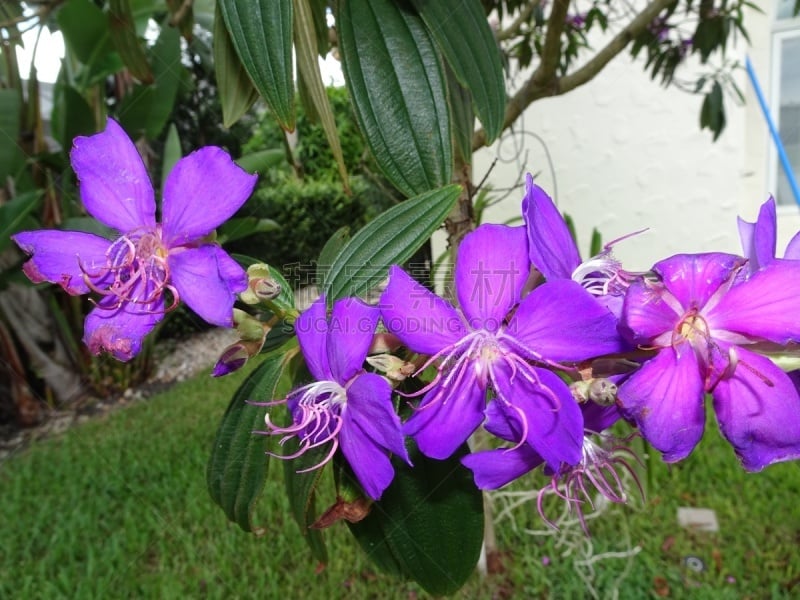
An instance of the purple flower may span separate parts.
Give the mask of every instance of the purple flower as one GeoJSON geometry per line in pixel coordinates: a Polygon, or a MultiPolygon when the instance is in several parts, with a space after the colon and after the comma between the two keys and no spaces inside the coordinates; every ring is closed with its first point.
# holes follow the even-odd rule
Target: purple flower
{"type": "MultiPolygon", "coordinates": [[[[771,197],[762,204],[756,223],[750,223],[738,217],[738,225],[740,237],[745,255],[748,259],[748,273],[753,273],[766,266],[776,261],[777,233],[777,221],[775,198],[771,197]]],[[[784,254],[784,259],[795,260],[800,260],[800,232],[791,239],[784,254]]]]}
{"type": "Polygon", "coordinates": [[[268,406],[286,403],[292,415],[293,423],[285,427],[274,424],[266,415],[267,435],[283,435],[281,444],[296,436],[300,444],[297,452],[281,458],[293,459],[312,449],[330,444],[329,452],[323,460],[312,468],[318,468],[327,463],[340,447],[366,494],[377,501],[395,475],[388,455],[392,453],[409,462],[398,417],[392,402],[392,388],[386,380],[377,374],[364,372],[363,366],[379,316],[379,309],[355,299],[342,299],[334,304],[330,320],[326,319],[326,300],[322,297],[296,319],[295,328],[301,349],[309,370],[316,381],[291,392],[286,399],[262,404],[268,406]]]}
{"type": "Polygon", "coordinates": [[[620,350],[614,317],[574,281],[559,280],[543,284],[521,298],[530,270],[525,228],[485,224],[463,238],[453,275],[460,311],[421,286],[398,267],[391,268],[389,282],[381,300],[384,325],[411,350],[432,356],[423,368],[436,363],[437,375],[423,391],[425,397],[404,426],[404,432],[414,437],[422,453],[439,460],[449,457],[483,421],[488,393],[494,407],[518,425],[519,442],[526,441],[555,469],[563,462],[574,464],[580,457],[583,426],[580,412],[566,385],[558,376],[539,366],[560,361],[577,361],[620,350]]]}
{"type": "MultiPolygon", "coordinates": [[[[630,474],[642,493],[638,479],[627,458],[637,459],[630,449],[611,436],[599,434],[611,426],[621,417],[616,405],[601,406],[593,402],[587,402],[581,405],[585,429],[579,462],[570,465],[564,464],[557,472],[547,467],[545,471],[552,476],[550,483],[540,491],[537,505],[541,516],[550,524],[555,525],[545,514],[544,499],[547,494],[553,494],[565,500],[576,513],[585,531],[586,527],[582,507],[587,503],[593,507],[593,501],[589,491],[593,488],[610,501],[620,503],[628,501],[620,472],[630,474]]],[[[484,490],[498,489],[533,470],[545,461],[529,444],[518,444],[513,447],[476,452],[463,457],[460,462],[472,470],[477,487],[484,490]]],[[[517,435],[513,423],[509,423],[503,416],[489,408],[486,429],[501,439],[514,442],[517,435]]]]}
{"type": "Polygon", "coordinates": [[[54,282],[73,295],[94,292],[102,296],[85,319],[84,341],[94,354],[106,349],[119,360],[128,361],[140,351],[143,338],[181,299],[208,323],[231,327],[235,294],[247,287],[246,272],[219,247],[203,239],[241,207],[252,191],[257,177],[241,170],[221,148],[205,147],[180,160],[165,181],[161,224],[156,222],[154,192],[144,165],[134,145],[116,121],[109,119],[105,131],[92,136],[75,138],[70,160],[80,183],[81,197],[86,211],[103,224],[116,230],[120,236],[112,241],[93,233],[53,230],[21,232],[12,238],[31,258],[22,269],[33,282],[54,282]]]}
{"type": "Polygon", "coordinates": [[[526,177],[526,193],[522,203],[522,210],[528,236],[531,264],[549,281],[557,279],[571,279],[577,282],[617,315],[621,312],[622,301],[626,290],[636,276],[622,269],[622,265],[611,253],[611,244],[607,245],[603,252],[583,262],[576,245],[567,225],[552,200],[543,189],[534,184],[532,177],[529,173],[526,177]]]}
{"type": "Polygon", "coordinates": [[[705,422],[704,393],[710,393],[722,433],[732,445],[746,470],[757,471],[772,463],[800,457],[800,396],[790,377],[767,358],[757,353],[760,344],[784,344],[800,341],[800,322],[796,315],[797,299],[800,295],[800,264],[790,261],[770,264],[743,281],[739,274],[745,260],[729,254],[713,253],[694,255],[677,255],[657,263],[653,269],[659,279],[633,283],[625,300],[623,325],[640,348],[658,350],[655,356],[648,360],[619,387],[618,398],[624,415],[635,420],[643,435],[670,462],[681,460],[691,452],[703,434],[705,422]]]}

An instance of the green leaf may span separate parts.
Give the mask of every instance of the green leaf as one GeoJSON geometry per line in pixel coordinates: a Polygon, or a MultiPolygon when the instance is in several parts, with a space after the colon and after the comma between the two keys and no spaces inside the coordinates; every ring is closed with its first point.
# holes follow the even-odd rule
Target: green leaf
{"type": "Polygon", "coordinates": [[[350,238],[350,230],[349,226],[343,226],[331,235],[323,247],[318,258],[316,276],[318,281],[325,281],[331,266],[336,257],[341,251],[350,238]]]}
{"type": "Polygon", "coordinates": [[[291,131],[295,126],[292,48],[292,37],[293,5],[292,0],[219,0],[219,5],[234,48],[255,87],[267,103],[284,129],[291,131]]]}
{"type": "Polygon", "coordinates": [[[397,574],[398,567],[408,577],[416,581],[429,593],[436,596],[452,594],[462,587],[474,570],[479,556],[483,537],[483,507],[482,494],[474,485],[471,472],[460,463],[460,458],[469,451],[465,446],[448,460],[440,461],[425,457],[408,441],[413,468],[395,457],[392,462],[395,468],[395,478],[365,519],[348,527],[376,565],[391,573],[397,574]]]}
{"type": "Polygon", "coordinates": [[[141,41],[138,36],[129,0],[111,0],[108,16],[112,42],[123,62],[133,76],[143,83],[149,84],[153,82],[154,76],[141,41]]]}
{"type": "Polygon", "coordinates": [[[229,128],[248,111],[259,96],[237,54],[224,23],[219,2],[215,9],[213,42],[214,56],[214,67],[223,115],[223,126],[229,128]]]}
{"type": "Polygon", "coordinates": [[[0,254],[11,244],[10,236],[20,231],[21,224],[25,222],[27,216],[39,206],[42,195],[42,192],[37,190],[20,195],[1,205],[0,206],[0,254]]]}
{"type": "Polygon", "coordinates": [[[164,186],[170,173],[175,165],[182,157],[182,151],[178,132],[175,124],[170,124],[164,146],[162,163],[161,180],[161,193],[163,198],[164,186]]]}
{"type": "Polygon", "coordinates": [[[454,205],[461,191],[461,186],[450,185],[402,202],[381,214],[356,233],[333,261],[323,287],[327,295],[328,302],[347,296],[356,296],[367,291],[385,278],[390,266],[408,260],[442,223],[454,205]]]}
{"type": "Polygon", "coordinates": [[[452,144],[450,132],[450,117],[447,109],[446,86],[435,43],[419,16],[400,7],[391,0],[342,0],[338,3],[337,24],[343,68],[358,123],[380,168],[395,187],[407,196],[414,196],[450,183],[452,170],[452,144]]]}
{"type": "Polygon", "coordinates": [[[252,217],[231,218],[217,228],[217,243],[224,244],[236,240],[242,239],[255,234],[276,230],[280,226],[273,220],[264,218],[252,217]]]}
{"type": "Polygon", "coordinates": [[[452,116],[452,130],[454,141],[454,148],[465,164],[472,164],[472,140],[475,118],[472,105],[470,92],[459,83],[451,68],[446,66],[449,100],[452,116]]]}
{"type": "Polygon", "coordinates": [[[295,344],[294,348],[269,356],[252,372],[235,393],[218,429],[206,474],[207,486],[212,499],[222,508],[228,518],[238,524],[243,530],[259,534],[265,531],[253,524],[253,515],[256,503],[261,494],[266,478],[269,457],[265,454],[272,446],[274,440],[272,436],[252,434],[254,430],[263,430],[265,408],[248,404],[248,400],[267,401],[284,396],[289,390],[290,382],[287,376],[289,363],[299,350],[295,344]]]}
{"type": "Polygon", "coordinates": [[[12,166],[15,162],[15,156],[21,151],[18,144],[20,121],[21,116],[20,112],[21,106],[19,94],[15,89],[0,89],[0,134],[3,140],[0,146],[0,187],[5,186],[7,177],[12,174],[12,166]]]}
{"type": "Polygon", "coordinates": [[[235,161],[240,167],[249,173],[255,173],[264,174],[270,169],[280,166],[286,159],[286,152],[282,149],[266,149],[248,154],[242,156],[235,161]]]}
{"type": "Polygon", "coordinates": [[[152,49],[152,61],[155,79],[155,84],[148,86],[137,85],[132,93],[123,98],[119,111],[119,116],[124,128],[135,137],[143,134],[149,139],[157,138],[166,124],[174,108],[183,68],[180,57],[180,37],[177,29],[163,24],[159,37],[152,49]]]}
{"type": "Polygon", "coordinates": [[[700,122],[701,128],[709,128],[713,134],[713,140],[716,141],[724,128],[726,123],[724,108],[724,101],[722,88],[719,82],[715,81],[710,91],[706,94],[701,110],[700,122]]]}
{"type": "Polygon", "coordinates": [[[475,110],[484,127],[488,144],[498,137],[503,127],[506,97],[501,56],[480,0],[412,0],[460,83],[471,92],[475,110]]]}
{"type": "Polygon", "coordinates": [[[85,65],[89,65],[98,57],[112,49],[108,33],[108,21],[102,10],[89,0],[71,0],[70,2],[66,2],[58,12],[57,21],[65,40],[66,45],[79,61],[85,65]]]}
{"type": "Polygon", "coordinates": [[[313,14],[307,0],[296,0],[295,34],[298,72],[303,84],[304,94],[313,106],[313,111],[318,118],[329,144],[337,165],[345,190],[349,193],[348,177],[341,146],[338,136],[335,117],[322,80],[319,66],[318,51],[313,14]]]}
{"type": "MultiPolygon", "coordinates": [[[[309,528],[318,518],[315,501],[316,493],[324,469],[314,467],[324,460],[330,449],[328,444],[305,452],[297,458],[285,461],[284,466],[285,483],[292,514],[300,529],[301,534],[308,545],[314,557],[324,565],[328,560],[326,547],[320,530],[309,528]]],[[[285,445],[284,454],[288,456],[299,448],[295,438],[291,438],[285,445]]]]}

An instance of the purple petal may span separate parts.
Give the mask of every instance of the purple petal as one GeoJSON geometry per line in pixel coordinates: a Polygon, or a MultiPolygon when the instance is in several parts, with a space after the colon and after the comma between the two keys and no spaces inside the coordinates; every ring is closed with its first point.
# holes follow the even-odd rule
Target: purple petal
{"type": "MultiPolygon", "coordinates": [[[[165,311],[163,297],[154,302],[146,304],[127,302],[115,309],[107,308],[117,301],[115,296],[102,301],[85,318],[83,341],[94,355],[107,351],[120,361],[128,361],[140,352],[143,339],[163,318],[165,311]]],[[[137,290],[133,289],[133,295],[137,295],[137,290]]]]}
{"type": "Polygon", "coordinates": [[[689,455],[703,435],[705,419],[703,383],[694,351],[688,347],[680,355],[671,348],[662,349],[653,359],[648,361],[619,388],[618,397],[621,410],[626,417],[634,419],[644,438],[662,453],[665,462],[676,462],[689,455]]]}
{"type": "Polygon", "coordinates": [[[797,304],[800,297],[800,261],[777,261],[763,268],[744,282],[732,287],[707,314],[707,319],[713,328],[736,332],[747,336],[763,338],[781,344],[791,341],[800,341],[800,319],[796,317],[797,304]]]}
{"type": "Polygon", "coordinates": [[[368,496],[377,500],[392,481],[394,472],[387,450],[395,451],[408,463],[408,457],[400,430],[399,420],[393,410],[391,399],[391,388],[385,380],[374,374],[367,374],[357,377],[347,391],[347,405],[343,413],[343,424],[338,438],[344,455],[368,496]]]}
{"type": "Polygon", "coordinates": [[[661,261],[654,265],[653,270],[661,276],[665,286],[669,291],[680,303],[685,308],[692,306],[702,308],[718,288],[734,274],[734,270],[742,264],[743,258],[731,254],[721,253],[706,253],[704,254],[679,254],[661,261]]]}
{"type": "Polygon", "coordinates": [[[31,255],[31,259],[24,264],[23,271],[34,284],[46,281],[60,285],[64,290],[73,295],[87,294],[91,291],[84,278],[84,274],[88,274],[94,283],[99,283],[107,273],[108,260],[105,255],[111,244],[109,240],[91,233],[53,230],[43,230],[17,233],[10,238],[25,252],[31,255]]]}
{"type": "Polygon", "coordinates": [[[233,327],[233,306],[237,293],[247,288],[247,274],[221,247],[208,244],[199,247],[173,252],[168,255],[171,282],[177,290],[180,298],[196,313],[208,323],[224,327],[233,327]]]}
{"type": "Polygon", "coordinates": [[[108,119],[105,131],[87,137],[81,136],[74,139],[70,155],[71,163],[79,181],[81,198],[87,212],[104,224],[125,233],[144,228],[155,228],[155,204],[153,188],[143,162],[135,146],[122,128],[113,119],[108,119]]]}
{"type": "Polygon", "coordinates": [[[461,459],[462,464],[473,471],[475,485],[481,490],[492,490],[497,489],[526,474],[542,463],[544,461],[529,445],[525,444],[515,448],[484,451],[468,454],[461,459]]]}
{"type": "Polygon", "coordinates": [[[760,208],[759,215],[754,227],[753,242],[753,250],[756,261],[759,268],[767,265],[774,261],[776,254],[777,221],[775,200],[771,196],[760,208]]]}
{"type": "Polygon", "coordinates": [[[330,319],[327,348],[328,363],[335,381],[345,384],[359,371],[363,368],[363,364],[372,342],[380,312],[377,307],[371,306],[356,298],[345,298],[335,302],[330,319]]]}
{"type": "Polygon", "coordinates": [[[557,279],[570,279],[574,271],[582,262],[575,243],[564,220],[550,197],[538,186],[534,184],[531,175],[526,174],[526,193],[522,203],[522,210],[525,221],[531,262],[548,280],[557,279]]]}
{"type": "Polygon", "coordinates": [[[391,266],[389,273],[389,282],[381,297],[380,305],[382,318],[387,330],[394,334],[410,349],[415,352],[432,355],[462,339],[468,332],[460,315],[449,303],[437,296],[413,279],[397,266],[391,266]]]}
{"type": "Polygon", "coordinates": [[[395,411],[391,396],[392,388],[384,378],[372,373],[365,373],[355,378],[347,389],[347,407],[345,411],[345,421],[350,420],[357,423],[366,434],[381,447],[398,456],[406,462],[410,463],[402,432],[401,422],[395,411]]]}
{"type": "Polygon", "coordinates": [[[220,148],[211,146],[202,148],[179,160],[167,177],[164,188],[162,223],[164,240],[170,248],[204,237],[228,219],[241,207],[251,194],[258,176],[249,174],[234,163],[229,154],[220,148]]]}
{"type": "Polygon", "coordinates": [[[581,408],[583,415],[585,431],[596,433],[600,433],[609,428],[622,417],[621,413],[616,405],[606,406],[602,406],[594,402],[589,401],[582,404],[581,408]]]}
{"type": "Polygon", "coordinates": [[[482,225],[464,237],[459,248],[454,277],[456,291],[461,308],[472,329],[486,329],[496,333],[512,307],[520,300],[522,289],[528,279],[530,272],[526,235],[524,227],[512,227],[501,225],[482,225]]]}
{"type": "Polygon", "coordinates": [[[569,280],[551,280],[536,288],[524,298],[501,337],[510,339],[523,349],[527,358],[560,361],[580,360],[610,353],[621,351],[624,347],[617,331],[616,318],[576,282],[569,280]]]}
{"type": "Polygon", "coordinates": [[[484,414],[486,391],[474,382],[474,378],[462,377],[443,401],[429,402],[430,398],[439,393],[439,385],[427,393],[420,405],[404,424],[403,433],[414,438],[421,452],[431,458],[443,460],[451,456],[468,438],[478,427],[484,419],[484,414]]]}
{"type": "Polygon", "coordinates": [[[670,302],[665,301],[665,296],[670,293],[663,287],[642,281],[637,281],[630,286],[625,297],[620,328],[634,343],[645,345],[660,335],[673,329],[680,319],[682,315],[675,312],[674,299],[670,302]]]}
{"type": "Polygon", "coordinates": [[[785,259],[794,260],[800,260],[800,231],[794,235],[788,244],[785,251],[784,256],[785,259]]]}
{"type": "Polygon", "coordinates": [[[499,398],[493,401],[501,404],[501,409],[507,413],[509,421],[516,421],[520,434],[526,434],[525,440],[552,469],[557,470],[563,463],[575,464],[580,460],[584,428],[582,415],[567,386],[557,375],[542,369],[534,369],[538,384],[528,380],[523,374],[513,372],[506,364],[495,363],[492,369],[493,381],[499,398]]]}
{"type": "Polygon", "coordinates": [[[758,472],[772,463],[800,458],[800,394],[790,378],[767,358],[737,347],[738,363],[732,377],[719,382],[713,392],[714,405],[722,433],[733,446],[745,469],[758,472]]]}
{"type": "Polygon", "coordinates": [[[328,327],[327,316],[327,306],[324,294],[319,298],[307,309],[298,316],[294,325],[295,332],[308,369],[316,380],[322,381],[334,379],[329,368],[327,352],[328,327]]]}

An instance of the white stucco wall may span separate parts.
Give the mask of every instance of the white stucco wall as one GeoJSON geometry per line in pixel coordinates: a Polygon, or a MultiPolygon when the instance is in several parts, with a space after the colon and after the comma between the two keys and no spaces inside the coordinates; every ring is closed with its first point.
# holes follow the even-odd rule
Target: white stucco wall
{"type": "MultiPolygon", "coordinates": [[[[501,156],[488,180],[497,189],[517,184],[523,171],[540,172],[537,182],[556,197],[560,209],[575,219],[582,252],[587,252],[592,226],[599,228],[606,242],[643,228],[649,231],[617,245],[614,253],[633,269],[647,269],[654,261],[678,252],[740,251],[736,221],[737,214],[753,221],[759,206],[767,197],[767,155],[769,148],[767,129],[743,69],[736,74],[737,83],[748,99],[746,108],[726,100],[728,126],[715,144],[710,133],[699,129],[699,113],[703,97],[663,88],[643,71],[642,61],[633,62],[628,56],[620,56],[590,83],[562,97],[537,101],[526,112],[520,126],[540,137],[550,152],[555,181],[542,146],[531,136],[510,136],[475,156],[474,180],[479,181],[495,157],[501,156]],[[522,144],[523,152],[512,163],[501,159],[514,155],[513,144],[522,144]]],[[[728,58],[743,61],[748,50],[763,84],[768,90],[772,15],[749,14],[747,24],[753,45],[749,50],[742,43],[731,49],[728,58]]],[[[522,188],[487,213],[487,220],[499,223],[518,214],[522,188]]],[[[781,246],[800,225],[799,212],[791,207],[780,214],[781,246]]],[[[687,78],[693,66],[686,66],[687,78]]]]}

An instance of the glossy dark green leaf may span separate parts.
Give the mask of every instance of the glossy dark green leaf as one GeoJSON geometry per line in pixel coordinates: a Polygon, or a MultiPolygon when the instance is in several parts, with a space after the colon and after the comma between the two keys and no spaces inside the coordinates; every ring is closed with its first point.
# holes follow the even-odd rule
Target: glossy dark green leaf
{"type": "Polygon", "coordinates": [[[335,117],[321,77],[319,66],[317,43],[313,14],[308,0],[296,0],[295,34],[298,72],[302,78],[305,96],[313,106],[313,111],[319,120],[338,167],[339,173],[347,192],[349,192],[348,176],[338,135],[335,117]]]}
{"type": "Polygon", "coordinates": [[[111,0],[108,16],[111,38],[113,45],[119,54],[123,62],[133,76],[144,84],[153,83],[154,76],[144,49],[143,43],[138,36],[129,0],[111,0]]]}
{"type": "Polygon", "coordinates": [[[357,120],[377,162],[386,177],[406,196],[414,196],[450,183],[452,170],[452,147],[449,112],[447,108],[446,85],[436,45],[418,14],[399,7],[393,0],[342,0],[338,3],[337,24],[343,68],[357,120]]]}
{"type": "Polygon", "coordinates": [[[476,112],[484,127],[489,144],[501,133],[505,114],[505,87],[500,52],[489,25],[480,0],[412,0],[438,45],[461,84],[471,92],[476,112]]]}
{"type": "Polygon", "coordinates": [[[293,0],[219,0],[218,4],[220,8],[233,45],[254,86],[265,100],[284,129],[291,131],[295,125],[292,48],[293,30],[293,0]]]}
{"type": "Polygon", "coordinates": [[[214,68],[223,116],[223,127],[230,127],[247,112],[259,96],[233,45],[221,14],[220,5],[218,2],[215,9],[213,46],[214,52],[214,68]]]}
{"type": "Polygon", "coordinates": [[[355,234],[336,257],[328,272],[324,286],[329,302],[343,297],[363,294],[385,278],[390,266],[408,260],[442,223],[454,205],[461,191],[461,186],[450,185],[402,202],[381,214],[355,234]]]}
{"type": "Polygon", "coordinates": [[[461,588],[472,573],[479,557],[483,536],[483,507],[482,494],[474,485],[471,472],[460,464],[460,458],[468,452],[466,446],[448,460],[440,461],[427,458],[417,451],[412,441],[408,441],[413,468],[394,457],[395,478],[365,519],[348,527],[373,561],[382,569],[394,574],[399,570],[406,576],[416,581],[429,593],[436,596],[451,594],[461,588]]]}
{"type": "Polygon", "coordinates": [[[256,503],[262,492],[266,478],[269,461],[266,452],[273,448],[275,441],[272,436],[254,434],[253,431],[264,430],[265,408],[248,404],[247,401],[267,401],[285,396],[291,383],[286,375],[291,359],[298,353],[296,344],[291,350],[268,356],[248,377],[236,392],[219,426],[206,473],[207,484],[211,497],[223,510],[228,518],[236,523],[245,531],[259,533],[264,531],[253,523],[253,515],[256,503]]]}
{"type": "Polygon", "coordinates": [[[331,235],[323,247],[318,258],[316,275],[318,281],[325,281],[331,266],[336,257],[344,247],[350,237],[350,230],[349,226],[343,226],[331,235]]]}

